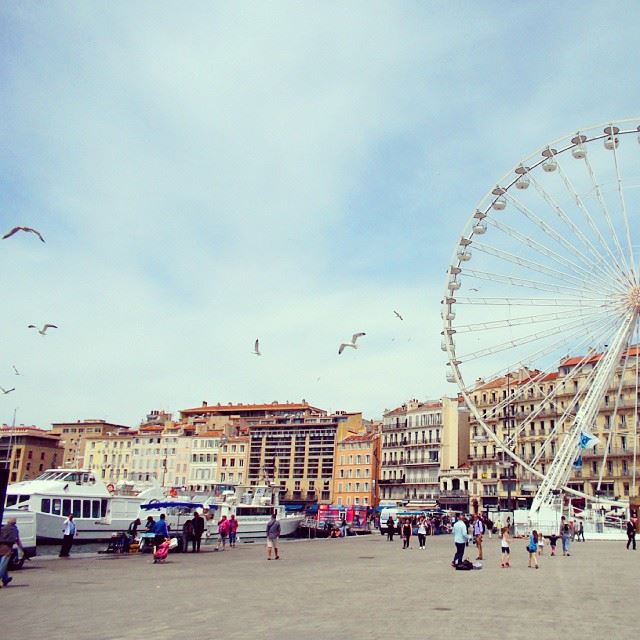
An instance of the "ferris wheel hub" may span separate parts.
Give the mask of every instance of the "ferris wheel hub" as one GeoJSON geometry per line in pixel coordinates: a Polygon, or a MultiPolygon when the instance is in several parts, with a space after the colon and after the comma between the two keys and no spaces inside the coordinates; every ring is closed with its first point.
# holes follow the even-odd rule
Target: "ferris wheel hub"
{"type": "Polygon", "coordinates": [[[634,286],[629,289],[626,298],[626,302],[628,307],[634,312],[639,313],[640,311],[640,286],[634,286]]]}

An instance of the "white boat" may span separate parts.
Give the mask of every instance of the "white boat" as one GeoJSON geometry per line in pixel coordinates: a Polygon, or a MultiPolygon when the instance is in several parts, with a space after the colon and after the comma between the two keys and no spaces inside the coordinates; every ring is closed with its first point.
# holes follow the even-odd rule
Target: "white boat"
{"type": "Polygon", "coordinates": [[[36,556],[36,515],[32,512],[14,508],[5,508],[3,514],[2,525],[7,524],[9,518],[13,517],[16,518],[16,524],[18,528],[21,542],[29,557],[36,556]]]}
{"type": "Polygon", "coordinates": [[[172,531],[179,531],[188,516],[189,508],[181,508],[181,503],[192,506],[201,505],[198,509],[205,516],[205,537],[216,537],[218,523],[222,516],[229,518],[234,514],[238,522],[238,539],[266,539],[266,527],[275,509],[281,528],[281,536],[286,537],[294,534],[304,519],[304,513],[290,514],[278,502],[278,489],[267,486],[239,486],[232,489],[227,488],[218,495],[203,497],[194,496],[190,497],[182,496],[174,497],[171,503],[157,502],[158,507],[154,507],[157,501],[151,501],[142,507],[138,515],[144,526],[145,518],[150,515],[157,519],[161,513],[165,513],[167,521],[172,531]]]}
{"type": "Polygon", "coordinates": [[[137,517],[140,505],[148,500],[163,498],[162,489],[158,486],[153,486],[137,493],[129,490],[128,495],[119,495],[113,485],[107,485],[90,471],[78,469],[49,469],[34,480],[8,485],[5,506],[14,510],[30,511],[36,514],[36,537],[39,544],[60,542],[63,538],[63,530],[64,522],[68,514],[73,513],[77,531],[76,540],[84,542],[101,541],[107,540],[116,532],[126,530],[132,520],[137,517]]]}

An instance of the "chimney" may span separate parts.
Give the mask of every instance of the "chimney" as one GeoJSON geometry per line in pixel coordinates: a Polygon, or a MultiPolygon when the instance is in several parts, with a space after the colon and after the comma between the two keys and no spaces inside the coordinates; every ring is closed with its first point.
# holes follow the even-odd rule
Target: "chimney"
{"type": "Polygon", "coordinates": [[[207,401],[202,401],[202,407],[207,407],[208,405],[207,406],[207,401]]]}

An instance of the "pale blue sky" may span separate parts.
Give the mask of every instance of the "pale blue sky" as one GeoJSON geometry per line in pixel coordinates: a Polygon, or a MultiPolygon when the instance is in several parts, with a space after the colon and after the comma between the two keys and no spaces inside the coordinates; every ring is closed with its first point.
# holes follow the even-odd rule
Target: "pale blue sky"
{"type": "Polygon", "coordinates": [[[0,6],[0,218],[5,229],[21,223],[41,229],[48,244],[21,235],[1,243],[0,267],[4,283],[0,386],[17,386],[17,392],[0,398],[0,419],[9,422],[16,406],[19,422],[45,426],[54,421],[101,417],[134,425],[152,407],[173,411],[202,402],[243,402],[304,399],[328,409],[362,410],[370,418],[410,397],[435,397],[455,390],[444,381],[438,305],[449,255],[469,213],[491,185],[523,156],[557,136],[600,121],[640,115],[636,34],[640,8],[634,3],[567,2],[207,3],[134,2],[34,3],[9,1],[0,6]],[[356,331],[367,331],[359,350],[337,356],[338,343],[356,331]],[[58,323],[60,329],[43,339],[27,330],[27,323],[58,323]],[[250,354],[254,338],[262,339],[263,358],[250,354]],[[24,373],[13,377],[12,363],[24,373]]]}

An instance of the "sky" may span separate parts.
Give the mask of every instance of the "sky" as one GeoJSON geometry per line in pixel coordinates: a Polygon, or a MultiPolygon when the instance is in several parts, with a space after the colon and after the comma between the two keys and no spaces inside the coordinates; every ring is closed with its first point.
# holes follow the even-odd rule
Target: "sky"
{"type": "Polygon", "coordinates": [[[301,401],[330,410],[361,411],[371,419],[411,398],[434,398],[457,392],[445,379],[445,356],[440,349],[440,305],[448,262],[464,225],[479,200],[512,165],[546,142],[583,126],[640,115],[636,26],[640,17],[637,3],[563,2],[270,2],[39,2],[6,1],[0,7],[0,217],[3,230],[22,224],[40,229],[47,243],[22,233],[0,243],[3,311],[0,338],[0,386],[17,390],[0,397],[0,421],[46,427],[52,422],[96,418],[135,426],[152,408],[176,412],[202,403],[301,401]],[[358,347],[338,356],[338,345],[357,331],[366,332],[358,347]],[[26,325],[47,322],[58,325],[43,338],[26,325]],[[255,338],[260,338],[262,357],[251,355],[255,338]]]}

